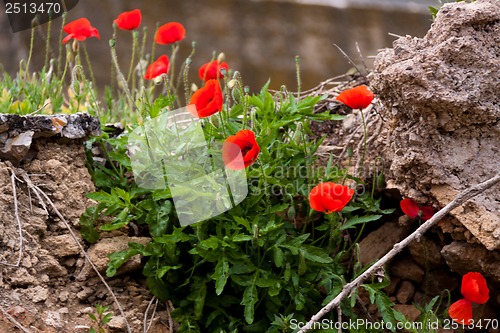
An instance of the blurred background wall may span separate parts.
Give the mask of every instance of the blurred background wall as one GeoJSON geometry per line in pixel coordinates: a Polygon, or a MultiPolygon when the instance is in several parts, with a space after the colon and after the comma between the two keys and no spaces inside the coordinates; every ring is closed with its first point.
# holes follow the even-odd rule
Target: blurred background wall
{"type": "MultiPolygon", "coordinates": [[[[150,53],[155,25],[177,20],[183,24],[187,31],[186,39],[181,44],[180,59],[184,58],[191,50],[191,41],[197,41],[192,73],[195,81],[198,66],[211,59],[213,51],[224,52],[230,67],[241,72],[245,82],[255,92],[271,77],[271,87],[278,88],[284,83],[291,89],[296,89],[295,56],[300,55],[303,90],[313,87],[321,81],[346,72],[351,66],[334,46],[334,42],[355,60],[360,61],[356,46],[357,42],[368,66],[372,64],[372,58],[380,48],[391,47],[394,38],[388,33],[423,37],[430,26],[431,20],[427,5],[437,5],[437,0],[227,0],[81,0],[77,6],[68,13],[67,22],[85,16],[101,32],[101,41],[94,38],[84,41],[92,59],[98,84],[102,86],[110,82],[110,54],[108,41],[112,33],[112,22],[121,11],[138,8],[142,10],[143,20],[141,27],[148,26],[149,43],[147,49],[150,53]]],[[[28,58],[30,30],[12,34],[6,16],[3,12],[0,16],[0,62],[8,73],[13,74],[17,71],[20,59],[28,58]]],[[[132,37],[129,31],[118,31],[117,48],[122,69],[126,73],[131,51],[132,37]]],[[[47,30],[46,24],[36,29],[36,40],[32,69],[40,68],[44,59],[44,40],[47,30]]],[[[61,27],[61,17],[53,21],[51,50],[52,56],[57,56],[59,31],[61,27]]],[[[170,46],[157,45],[154,57],[162,53],[171,54],[170,46]]]]}

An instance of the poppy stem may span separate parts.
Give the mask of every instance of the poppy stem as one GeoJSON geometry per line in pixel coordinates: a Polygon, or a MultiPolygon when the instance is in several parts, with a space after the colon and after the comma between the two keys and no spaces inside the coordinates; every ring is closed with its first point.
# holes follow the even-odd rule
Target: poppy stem
{"type": "MultiPolygon", "coordinates": [[[[58,76],[61,72],[62,60],[62,51],[63,43],[62,45],[63,33],[64,29],[61,29],[58,41],[59,41],[59,47],[58,58],[57,63],[58,61],[57,70],[58,76]]],[[[62,27],[66,26],[65,25],[66,18],[67,12],[64,12],[62,15],[62,27]]],[[[67,64],[67,60],[66,58],[65,67],[67,64]]],[[[61,78],[64,78],[64,76],[61,76],[61,78]]]]}
{"type": "Polygon", "coordinates": [[[118,79],[120,81],[122,88],[124,91],[129,101],[130,106],[130,110],[134,110],[134,101],[132,97],[126,80],[122,72],[119,67],[118,61],[115,48],[116,44],[116,24],[113,24],[113,36],[111,40],[109,42],[110,45],[112,62],[116,70],[118,79]]]}
{"type": "Polygon", "coordinates": [[[133,37],[133,41],[132,52],[129,69],[127,77],[127,83],[131,82],[130,81],[134,66],[134,65],[136,50],[138,46],[138,31],[133,31],[132,33],[133,37]]]}
{"type": "Polygon", "coordinates": [[[96,86],[96,82],[92,67],[92,66],[86,46],[83,42],[82,44],[83,46],[83,50],[87,65],[89,69],[90,78],[94,85],[95,88],[96,86]]]}
{"type": "Polygon", "coordinates": [[[297,100],[301,99],[300,98],[301,92],[301,81],[300,62],[300,58],[301,57],[297,56],[295,58],[296,69],[297,87],[297,100]]]}
{"type": "Polygon", "coordinates": [[[367,142],[367,127],[363,111],[363,109],[358,109],[360,110],[363,127],[363,151],[361,161],[361,168],[363,171],[364,167],[364,164],[366,152],[367,142]]]}
{"type": "Polygon", "coordinates": [[[50,42],[51,30],[52,22],[51,15],[49,12],[49,19],[47,27],[47,34],[45,46],[45,55],[44,66],[46,69],[46,71],[49,64],[49,56],[50,42]]]}

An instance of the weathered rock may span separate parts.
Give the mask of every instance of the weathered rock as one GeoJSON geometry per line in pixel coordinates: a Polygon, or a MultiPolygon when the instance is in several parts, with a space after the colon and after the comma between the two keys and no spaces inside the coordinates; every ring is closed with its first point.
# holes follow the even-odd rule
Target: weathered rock
{"type": "MultiPolygon", "coordinates": [[[[388,186],[400,189],[404,196],[411,197],[421,204],[430,203],[437,207],[445,206],[461,191],[498,173],[500,150],[500,82],[497,77],[500,72],[500,0],[478,0],[471,3],[444,4],[431,28],[424,38],[403,37],[395,41],[392,49],[385,50],[378,54],[371,80],[371,86],[384,106],[380,112],[385,120],[383,140],[388,146],[381,152],[387,165],[385,174],[388,186]]],[[[473,199],[466,205],[451,212],[488,250],[500,249],[500,201],[498,185],[473,199]]]]}
{"type": "Polygon", "coordinates": [[[418,240],[416,240],[409,244],[408,247],[410,253],[413,259],[421,266],[426,268],[431,269],[438,267],[443,264],[443,259],[440,252],[441,248],[429,238],[423,236],[418,240]]]}
{"type": "Polygon", "coordinates": [[[70,234],[64,234],[66,235],[48,236],[44,241],[44,247],[49,250],[51,255],[58,257],[62,257],[79,254],[80,253],[80,249],[78,245],[70,234]]]}
{"type": "Polygon", "coordinates": [[[396,304],[394,307],[395,310],[399,311],[405,316],[408,321],[414,322],[417,320],[421,313],[414,305],[396,304]]]}
{"type": "Polygon", "coordinates": [[[384,255],[397,243],[406,237],[410,232],[409,228],[401,226],[397,223],[393,222],[389,222],[382,225],[381,227],[367,235],[360,243],[360,262],[365,265],[375,260],[380,258],[384,255]]]}
{"type": "Polygon", "coordinates": [[[87,113],[75,113],[77,114],[65,115],[66,114],[45,116],[38,115],[32,116],[21,116],[14,114],[0,114],[0,152],[0,158],[11,160],[17,162],[23,159],[27,154],[31,146],[32,140],[41,137],[52,137],[58,135],[61,137],[71,139],[82,139],[92,135],[98,135],[100,131],[100,125],[98,119],[91,116],[87,113]]]}
{"type": "Polygon", "coordinates": [[[396,300],[401,304],[408,304],[408,303],[412,298],[415,292],[415,288],[413,284],[409,281],[402,281],[402,282],[399,287],[396,294],[396,300]]]}
{"type": "Polygon", "coordinates": [[[407,257],[408,258],[403,258],[396,261],[391,265],[390,270],[391,274],[404,280],[408,280],[413,281],[418,283],[422,281],[425,273],[423,269],[415,263],[412,259],[407,257]]]}
{"type": "MultiPolygon", "coordinates": [[[[106,270],[109,260],[108,255],[118,251],[122,251],[128,248],[128,243],[133,242],[145,245],[150,241],[150,238],[144,237],[130,237],[123,236],[119,237],[109,238],[104,239],[90,247],[87,253],[90,258],[101,274],[106,270]]],[[[118,270],[117,274],[121,274],[139,269],[141,265],[140,257],[138,255],[131,258],[118,270]]],[[[90,264],[86,261],[81,271],[76,278],[79,282],[87,279],[96,274],[90,264]]]]}
{"type": "Polygon", "coordinates": [[[500,283],[500,251],[490,251],[478,244],[473,245],[463,242],[456,242],[456,241],[448,245],[444,246],[441,252],[448,266],[456,273],[463,275],[471,271],[476,271],[481,273],[486,277],[490,278],[499,283],[500,283]]]}
{"type": "Polygon", "coordinates": [[[438,295],[445,296],[446,290],[453,291],[459,286],[459,282],[455,276],[449,272],[449,269],[438,268],[440,269],[432,270],[427,272],[421,285],[421,289],[429,295],[438,295]]]}

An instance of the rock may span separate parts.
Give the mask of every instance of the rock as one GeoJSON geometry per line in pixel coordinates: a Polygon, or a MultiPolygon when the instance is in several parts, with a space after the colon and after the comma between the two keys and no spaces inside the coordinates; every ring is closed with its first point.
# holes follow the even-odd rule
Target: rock
{"type": "Polygon", "coordinates": [[[414,261],[421,266],[426,268],[431,269],[438,267],[443,264],[444,261],[441,255],[441,248],[434,242],[425,236],[421,236],[419,240],[415,240],[408,245],[408,249],[414,261]]]}
{"type": "Polygon", "coordinates": [[[473,245],[463,242],[459,242],[455,241],[448,245],[444,246],[441,252],[447,264],[451,270],[461,275],[474,271],[478,272],[500,284],[500,251],[490,251],[478,244],[473,245]]]}
{"type": "MultiPolygon", "coordinates": [[[[133,242],[145,245],[152,239],[145,237],[132,237],[122,236],[120,237],[109,238],[103,239],[90,247],[87,253],[90,258],[100,273],[104,273],[107,267],[109,260],[107,256],[115,252],[122,251],[128,248],[128,243],[133,242]]],[[[141,261],[138,255],[131,258],[121,267],[117,273],[117,275],[136,270],[141,267],[141,261]]],[[[83,281],[96,274],[89,263],[86,260],[82,269],[76,278],[79,281],[83,281]]]]}
{"type": "Polygon", "coordinates": [[[35,286],[37,287],[30,288],[25,290],[25,295],[35,303],[42,302],[46,301],[49,295],[49,291],[48,289],[41,286],[35,286]]]}
{"type": "Polygon", "coordinates": [[[64,323],[59,312],[52,311],[48,311],[47,310],[45,319],[44,321],[46,325],[56,328],[60,328],[64,327],[64,323]]]}
{"type": "Polygon", "coordinates": [[[404,280],[408,280],[413,281],[418,283],[422,282],[425,273],[423,269],[419,266],[410,258],[404,258],[396,261],[391,265],[390,270],[391,274],[400,278],[404,280]]]}
{"type": "Polygon", "coordinates": [[[69,233],[64,235],[50,236],[45,238],[43,247],[50,251],[51,255],[58,257],[63,257],[72,255],[76,255],[80,253],[80,249],[73,238],[69,233]]]}
{"type": "Polygon", "coordinates": [[[421,313],[414,305],[396,304],[395,306],[394,304],[394,309],[400,312],[406,317],[408,321],[412,322],[416,322],[421,313]]]}
{"type": "Polygon", "coordinates": [[[34,132],[32,131],[27,131],[20,134],[13,138],[9,138],[4,142],[4,147],[0,149],[0,157],[8,159],[12,159],[16,161],[19,161],[25,157],[29,150],[31,146],[32,141],[34,132]]]}
{"type": "Polygon", "coordinates": [[[389,286],[385,289],[388,295],[393,295],[396,291],[401,281],[401,279],[397,277],[391,277],[389,286]]]}
{"type": "Polygon", "coordinates": [[[39,254],[38,257],[39,261],[35,268],[38,273],[40,274],[44,273],[48,275],[48,276],[52,278],[64,276],[68,274],[67,270],[62,266],[59,263],[53,256],[44,254],[39,254]]]}
{"type": "Polygon", "coordinates": [[[438,295],[445,296],[446,290],[453,291],[459,286],[459,282],[455,276],[450,273],[448,269],[439,268],[435,270],[427,271],[423,282],[420,288],[429,295],[438,295]]]}
{"type": "MultiPolygon", "coordinates": [[[[420,204],[432,204],[435,208],[445,206],[460,192],[495,175],[498,171],[500,148],[500,100],[498,74],[500,70],[498,47],[500,43],[500,0],[478,0],[470,3],[463,2],[444,4],[428,33],[422,38],[402,37],[395,41],[392,49],[386,49],[378,54],[374,65],[375,69],[370,78],[372,88],[384,106],[379,112],[385,120],[384,133],[374,144],[381,143],[387,144],[380,153],[386,163],[385,175],[388,186],[399,189],[403,195],[414,199],[420,204]]],[[[479,195],[460,208],[456,209],[450,213],[462,224],[489,250],[500,249],[500,200],[498,186],[479,195]]]]}
{"type": "Polygon", "coordinates": [[[114,316],[109,322],[107,325],[111,330],[124,330],[126,327],[126,322],[124,318],[120,316],[114,316]]]}
{"type": "Polygon", "coordinates": [[[402,282],[399,287],[396,294],[396,300],[401,304],[408,304],[408,303],[412,298],[415,292],[415,288],[413,284],[409,281],[402,281],[402,282]]]}
{"type": "Polygon", "coordinates": [[[406,237],[411,232],[408,228],[400,226],[397,222],[388,222],[366,236],[360,243],[360,261],[364,266],[380,258],[384,255],[397,243],[406,237]]]}

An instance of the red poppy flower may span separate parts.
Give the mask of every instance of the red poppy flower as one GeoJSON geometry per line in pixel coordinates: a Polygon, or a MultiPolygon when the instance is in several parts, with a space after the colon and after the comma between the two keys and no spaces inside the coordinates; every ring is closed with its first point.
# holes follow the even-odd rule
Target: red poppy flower
{"type": "Polygon", "coordinates": [[[465,274],[462,279],[461,292],[465,299],[471,302],[478,304],[483,304],[487,302],[489,298],[489,290],[487,286],[485,278],[480,273],[476,272],[470,272],[465,274]]]}
{"type": "Polygon", "coordinates": [[[336,98],[338,100],[353,109],[363,109],[369,106],[374,98],[374,94],[364,85],[363,85],[350,89],[346,90],[339,94],[336,98]]]}
{"type": "Polygon", "coordinates": [[[135,9],[135,10],[123,12],[114,21],[118,28],[124,30],[133,30],[137,28],[140,24],[142,19],[142,15],[140,10],[139,9],[135,9]]]}
{"type": "Polygon", "coordinates": [[[472,321],[472,303],[466,299],[462,299],[452,304],[448,310],[448,315],[456,322],[465,325],[469,325],[472,321]]]}
{"type": "Polygon", "coordinates": [[[148,80],[154,79],[154,78],[163,74],[167,74],[170,66],[168,56],[164,55],[161,55],[157,60],[152,63],[147,67],[146,72],[144,78],[148,80]]]}
{"type": "Polygon", "coordinates": [[[212,115],[222,110],[223,98],[221,88],[218,80],[208,80],[203,87],[197,90],[192,96],[190,100],[190,104],[196,104],[196,112],[195,116],[199,118],[204,118],[212,115]]]}
{"type": "Polygon", "coordinates": [[[183,25],[177,22],[170,22],[159,27],[156,33],[155,38],[155,42],[159,44],[168,44],[176,42],[184,39],[186,31],[183,25]]]}
{"type": "Polygon", "coordinates": [[[450,318],[459,323],[467,325],[471,324],[472,318],[472,303],[483,304],[487,302],[489,298],[489,290],[487,286],[486,281],[482,274],[477,272],[469,272],[462,277],[461,292],[464,298],[452,304],[448,311],[450,318]]]}
{"type": "Polygon", "coordinates": [[[222,149],[222,158],[224,163],[229,169],[236,170],[244,169],[255,162],[260,152],[260,148],[256,140],[253,132],[249,130],[241,130],[234,135],[227,138],[223,144],[222,149]]]}
{"type": "Polygon", "coordinates": [[[411,218],[415,218],[419,216],[423,221],[427,221],[429,219],[434,215],[434,211],[432,207],[428,206],[419,207],[413,200],[409,198],[406,198],[402,200],[401,199],[400,206],[405,215],[409,216],[411,218]]]}
{"type": "Polygon", "coordinates": [[[219,79],[223,77],[223,74],[221,73],[221,69],[225,69],[226,73],[228,70],[228,64],[225,62],[220,62],[220,63],[216,60],[212,61],[204,64],[200,67],[198,72],[200,79],[204,81],[214,79],[219,79]]]}
{"type": "Polygon", "coordinates": [[[100,39],[99,31],[95,27],[91,26],[90,21],[85,18],[80,18],[69,23],[64,26],[63,31],[69,34],[62,41],[63,45],[73,38],[79,41],[83,41],[90,37],[95,37],[100,39]]]}
{"type": "Polygon", "coordinates": [[[351,199],[355,191],[347,186],[342,185],[329,182],[325,183],[321,183],[314,187],[311,191],[309,195],[309,200],[311,208],[317,211],[324,212],[327,214],[334,212],[337,212],[343,209],[351,199]]]}
{"type": "Polygon", "coordinates": [[[409,198],[406,198],[402,200],[401,199],[400,206],[405,215],[409,216],[411,218],[415,218],[418,216],[419,212],[419,208],[418,206],[413,200],[409,198]]]}
{"type": "Polygon", "coordinates": [[[420,208],[420,214],[419,214],[422,220],[425,221],[429,220],[434,215],[434,211],[432,207],[428,206],[424,206],[420,208]]]}

